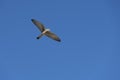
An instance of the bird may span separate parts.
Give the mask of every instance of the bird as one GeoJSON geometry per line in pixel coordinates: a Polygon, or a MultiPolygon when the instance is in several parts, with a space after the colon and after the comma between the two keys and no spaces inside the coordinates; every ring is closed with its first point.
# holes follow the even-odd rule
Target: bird
{"type": "Polygon", "coordinates": [[[36,38],[36,39],[40,39],[41,37],[45,35],[50,38],[56,41],[61,42],[61,40],[57,35],[50,31],[50,29],[45,28],[45,26],[40,22],[34,19],[31,19],[32,23],[36,26],[37,26],[37,27],[41,32],[41,34],[37,37],[36,38]]]}

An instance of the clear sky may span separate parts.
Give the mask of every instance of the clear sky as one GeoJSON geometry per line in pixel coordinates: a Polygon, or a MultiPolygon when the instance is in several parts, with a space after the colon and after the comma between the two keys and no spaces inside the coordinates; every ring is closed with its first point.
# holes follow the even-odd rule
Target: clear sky
{"type": "Polygon", "coordinates": [[[120,80],[120,0],[0,0],[0,80],[120,80]],[[35,38],[41,33],[37,28],[31,21],[32,18],[37,20],[43,23],[46,27],[51,29],[51,31],[57,34],[61,38],[62,42],[57,42],[45,36],[38,40],[35,38]]]}

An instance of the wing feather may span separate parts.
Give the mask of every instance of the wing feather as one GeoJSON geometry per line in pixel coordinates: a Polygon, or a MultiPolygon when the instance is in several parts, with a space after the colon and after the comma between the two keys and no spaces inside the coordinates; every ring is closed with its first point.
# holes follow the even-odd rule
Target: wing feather
{"type": "Polygon", "coordinates": [[[45,29],[44,25],[38,21],[34,19],[31,19],[32,22],[34,22],[32,23],[36,25],[41,32],[43,32],[45,29]]]}
{"type": "Polygon", "coordinates": [[[49,31],[48,31],[44,34],[54,40],[55,40],[59,42],[62,40],[55,34],[49,31]]]}

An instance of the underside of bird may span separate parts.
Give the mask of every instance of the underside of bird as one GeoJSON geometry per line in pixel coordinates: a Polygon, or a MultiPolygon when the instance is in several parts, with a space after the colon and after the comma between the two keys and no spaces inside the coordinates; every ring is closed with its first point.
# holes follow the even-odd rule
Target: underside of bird
{"type": "Polygon", "coordinates": [[[44,35],[56,41],[61,42],[61,39],[55,34],[50,31],[50,29],[46,29],[43,24],[38,21],[34,19],[31,19],[32,22],[34,22],[32,23],[36,25],[41,32],[41,34],[36,38],[39,39],[44,35]]]}
{"type": "Polygon", "coordinates": [[[45,35],[46,32],[50,31],[50,29],[46,29],[36,38],[39,39],[44,35],[45,35]]]}

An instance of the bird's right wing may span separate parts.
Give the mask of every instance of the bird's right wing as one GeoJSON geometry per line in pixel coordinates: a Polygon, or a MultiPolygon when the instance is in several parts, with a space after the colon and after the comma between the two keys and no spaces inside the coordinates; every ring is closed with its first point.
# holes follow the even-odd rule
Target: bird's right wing
{"type": "Polygon", "coordinates": [[[44,34],[50,38],[59,42],[61,42],[61,39],[55,34],[49,31],[48,31],[44,34]]]}
{"type": "Polygon", "coordinates": [[[44,25],[42,24],[38,21],[34,19],[31,19],[31,20],[38,28],[42,33],[45,29],[44,25]]]}

